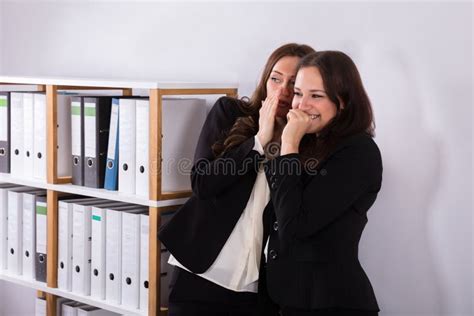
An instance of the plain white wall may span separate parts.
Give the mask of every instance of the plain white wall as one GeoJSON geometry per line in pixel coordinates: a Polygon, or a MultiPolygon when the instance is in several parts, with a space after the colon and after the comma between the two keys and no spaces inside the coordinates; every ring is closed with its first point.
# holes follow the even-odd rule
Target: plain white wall
{"type": "MultiPolygon", "coordinates": [[[[369,213],[369,222],[360,244],[360,258],[374,287],[383,315],[473,315],[473,298],[472,135],[472,70],[473,36],[472,29],[473,3],[406,2],[400,3],[350,2],[284,3],[149,3],[6,2],[0,6],[1,71],[5,75],[54,76],[238,82],[241,96],[250,94],[256,83],[264,62],[270,52],[281,44],[294,41],[313,45],[317,50],[334,49],[342,50],[351,55],[359,68],[375,111],[377,127],[376,141],[382,152],[384,164],[384,183],[377,201],[369,213]]],[[[0,307],[6,315],[12,315],[17,308],[10,303],[11,293],[5,290],[0,307]]]]}

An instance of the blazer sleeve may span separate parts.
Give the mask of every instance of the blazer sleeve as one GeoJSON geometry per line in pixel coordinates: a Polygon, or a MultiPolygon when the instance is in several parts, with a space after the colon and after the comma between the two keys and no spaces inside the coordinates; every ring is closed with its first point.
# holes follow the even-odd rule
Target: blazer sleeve
{"type": "Polygon", "coordinates": [[[191,172],[191,183],[193,192],[199,199],[207,199],[218,195],[227,190],[243,175],[250,170],[258,170],[258,162],[263,160],[263,156],[253,149],[255,144],[254,137],[251,137],[236,147],[231,149],[222,156],[215,158],[212,149],[212,145],[229,131],[235,122],[239,115],[238,105],[235,100],[227,97],[223,97],[218,100],[211,110],[207,117],[201,132],[196,149],[193,165],[191,172]]]}
{"type": "Polygon", "coordinates": [[[321,169],[304,184],[301,175],[303,167],[298,154],[292,154],[284,155],[266,163],[265,167],[267,179],[271,189],[271,196],[279,229],[279,238],[283,243],[298,239],[307,238],[326,227],[351,208],[352,204],[365,194],[372,191],[376,192],[380,190],[382,169],[380,153],[375,143],[372,140],[363,144],[357,144],[346,146],[331,155],[321,169]]]}

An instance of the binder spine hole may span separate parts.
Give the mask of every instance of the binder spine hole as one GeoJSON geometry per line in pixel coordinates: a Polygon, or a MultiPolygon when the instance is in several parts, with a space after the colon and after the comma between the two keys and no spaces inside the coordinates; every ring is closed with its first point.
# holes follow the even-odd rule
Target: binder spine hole
{"type": "Polygon", "coordinates": [[[28,257],[29,257],[29,251],[25,251],[25,256],[28,257]]]}
{"type": "Polygon", "coordinates": [[[131,278],[127,277],[126,280],[127,285],[131,285],[132,281],[131,278]]]}
{"type": "Polygon", "coordinates": [[[26,153],[27,158],[28,157],[30,157],[30,152],[28,150],[26,153]]]}
{"type": "Polygon", "coordinates": [[[14,151],[15,155],[19,155],[19,150],[18,149],[14,149],[16,150],[14,151]]]}
{"type": "Polygon", "coordinates": [[[140,166],[140,173],[142,173],[143,174],[145,170],[146,169],[142,166],[140,166]]]}
{"type": "Polygon", "coordinates": [[[114,274],[112,273],[110,274],[109,275],[109,279],[113,281],[114,279],[114,274]]]}
{"type": "Polygon", "coordinates": [[[80,268],[81,267],[77,266],[76,265],[75,270],[78,274],[80,272],[80,268]]]}
{"type": "Polygon", "coordinates": [[[64,262],[60,262],[60,268],[63,269],[64,269],[64,262]]]}
{"type": "Polygon", "coordinates": [[[15,251],[14,250],[12,247],[10,250],[11,255],[12,254],[13,255],[15,251]]]}
{"type": "Polygon", "coordinates": [[[40,160],[42,158],[42,154],[39,152],[37,155],[37,156],[40,160]]]}
{"type": "Polygon", "coordinates": [[[144,288],[148,289],[149,285],[149,283],[150,282],[146,281],[144,283],[144,288]]]}
{"type": "Polygon", "coordinates": [[[128,170],[128,164],[123,164],[123,170],[126,171],[128,170]]]}
{"type": "Polygon", "coordinates": [[[110,169],[111,169],[115,166],[114,165],[113,161],[108,161],[107,163],[107,167],[110,169]]]}
{"type": "Polygon", "coordinates": [[[45,259],[43,255],[40,255],[39,258],[40,263],[44,263],[45,259]]]}
{"type": "Polygon", "coordinates": [[[73,163],[76,167],[79,163],[79,158],[78,157],[74,157],[73,159],[73,163]]]}
{"type": "Polygon", "coordinates": [[[99,273],[97,269],[94,269],[93,274],[94,272],[94,276],[98,276],[99,273]]]}
{"type": "Polygon", "coordinates": [[[90,157],[87,161],[87,165],[90,167],[94,166],[93,165],[93,161],[90,157]]]}
{"type": "Polygon", "coordinates": [[[5,149],[6,148],[0,148],[0,156],[5,156],[5,151],[6,153],[5,149]]]}

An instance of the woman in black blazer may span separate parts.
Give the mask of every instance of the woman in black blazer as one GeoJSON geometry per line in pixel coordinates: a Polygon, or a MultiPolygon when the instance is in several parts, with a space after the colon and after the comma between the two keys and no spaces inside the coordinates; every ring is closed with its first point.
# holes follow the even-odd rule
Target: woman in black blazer
{"type": "Polygon", "coordinates": [[[372,108],[355,64],[346,54],[334,51],[324,51],[311,54],[301,60],[296,80],[292,108],[287,115],[288,121],[281,136],[281,156],[266,162],[266,176],[271,188],[271,200],[273,204],[273,226],[268,243],[266,267],[267,286],[270,297],[281,307],[283,316],[296,315],[377,315],[379,310],[372,286],[358,259],[358,244],[363,230],[367,222],[367,212],[374,202],[381,187],[382,175],[382,163],[379,149],[373,140],[374,126],[372,108]]]}
{"type": "Polygon", "coordinates": [[[256,140],[257,131],[265,141],[278,140],[286,122],[286,115],[291,107],[296,68],[301,58],[315,50],[305,45],[287,44],[274,51],[267,61],[260,82],[251,99],[246,101],[225,97],[218,100],[209,113],[200,135],[191,172],[192,196],[160,231],[159,238],[171,253],[170,264],[175,266],[170,283],[169,316],[216,315],[258,315],[275,311],[268,311],[265,293],[266,285],[259,280],[260,261],[263,255],[263,238],[269,234],[263,228],[262,213],[272,213],[271,204],[258,197],[265,195],[257,193],[268,187],[261,162],[264,158],[262,149],[256,140]],[[248,237],[247,232],[256,233],[248,237]]]}

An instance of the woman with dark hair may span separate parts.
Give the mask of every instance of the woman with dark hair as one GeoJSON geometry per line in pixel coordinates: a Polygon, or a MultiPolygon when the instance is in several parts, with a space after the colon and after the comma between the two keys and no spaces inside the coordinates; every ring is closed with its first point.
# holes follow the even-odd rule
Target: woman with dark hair
{"type": "Polygon", "coordinates": [[[260,262],[263,255],[263,240],[268,234],[262,221],[264,214],[272,213],[268,185],[261,163],[268,148],[263,148],[261,142],[265,144],[279,140],[291,105],[297,66],[302,57],[315,51],[307,45],[287,44],[275,50],[268,59],[258,85],[251,99],[247,101],[226,97],[220,98],[210,111],[199,137],[191,173],[192,196],[160,231],[159,238],[171,253],[169,263],[175,266],[170,283],[169,316],[194,315],[261,315],[274,313],[265,294],[266,286],[260,272],[260,262]]]}
{"type": "Polygon", "coordinates": [[[333,51],[320,51],[307,56],[300,61],[294,88],[292,108],[287,115],[288,121],[282,133],[280,156],[265,163],[265,171],[271,190],[271,197],[274,213],[274,223],[267,247],[266,277],[269,296],[280,306],[283,316],[296,315],[362,315],[367,316],[378,315],[379,310],[372,286],[358,259],[358,244],[367,220],[366,213],[373,204],[381,187],[382,177],[382,163],[379,149],[373,140],[375,127],[371,105],[356,67],[352,60],[344,53],[333,51]]]}

